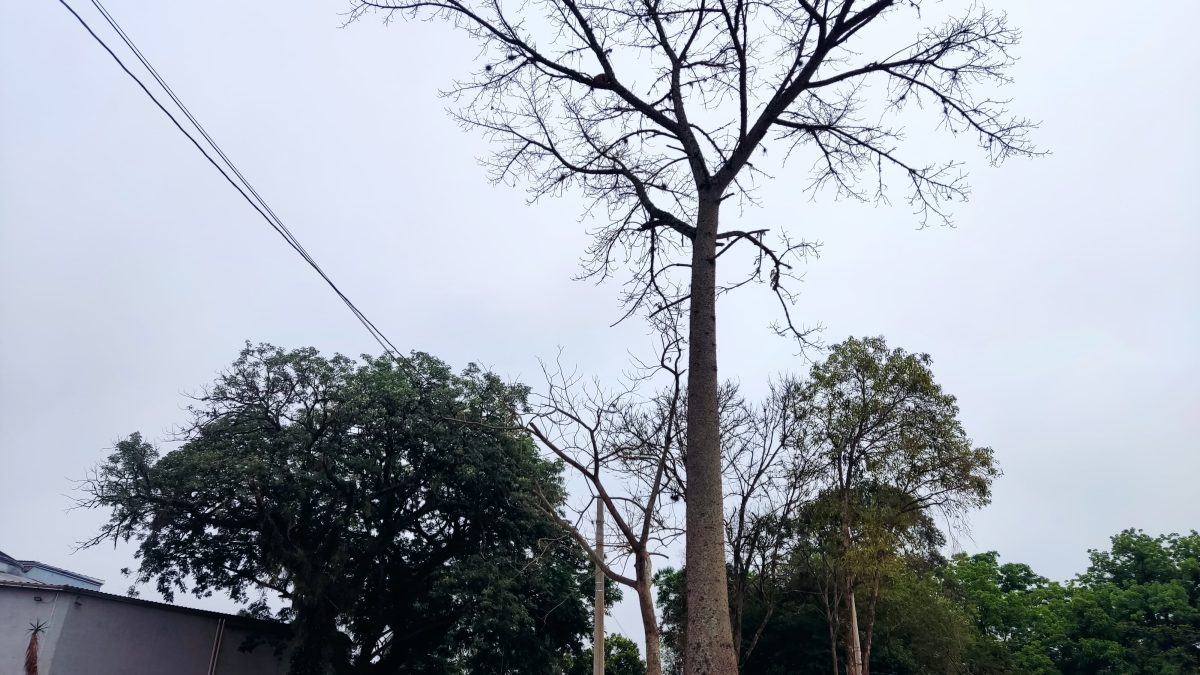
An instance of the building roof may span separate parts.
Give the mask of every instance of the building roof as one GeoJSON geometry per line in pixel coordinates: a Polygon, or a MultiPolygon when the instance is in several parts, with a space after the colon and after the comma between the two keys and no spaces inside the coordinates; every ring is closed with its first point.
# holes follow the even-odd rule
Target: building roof
{"type": "Polygon", "coordinates": [[[33,576],[32,580],[53,583],[65,580],[72,585],[99,588],[104,584],[103,580],[44,563],[34,560],[18,560],[0,550],[0,572],[12,577],[33,576]],[[45,574],[28,575],[34,570],[51,575],[56,578],[45,578],[45,574]]]}
{"type": "Polygon", "coordinates": [[[26,578],[5,572],[0,572],[0,583],[14,585],[20,585],[39,584],[41,583],[26,578]]]}
{"type": "Polygon", "coordinates": [[[80,587],[60,584],[50,584],[0,573],[0,590],[7,588],[67,593],[79,596],[91,597],[133,605],[206,617],[226,619],[228,624],[253,627],[261,631],[276,631],[283,632],[288,630],[287,625],[276,621],[206,610],[118,595],[80,587]]]}
{"type": "Polygon", "coordinates": [[[91,577],[36,561],[28,560],[20,560],[15,562],[25,571],[28,572],[34,568],[38,568],[69,578],[81,581],[98,587],[103,585],[103,580],[91,577]]]}

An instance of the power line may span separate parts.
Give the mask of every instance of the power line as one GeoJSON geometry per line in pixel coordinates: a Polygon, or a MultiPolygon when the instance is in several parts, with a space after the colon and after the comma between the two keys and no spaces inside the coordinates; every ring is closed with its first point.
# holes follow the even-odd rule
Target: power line
{"type": "Polygon", "coordinates": [[[239,180],[241,185],[229,174],[148,88],[144,82],[130,70],[122,60],[66,0],[59,0],[97,43],[112,57],[121,68],[188,139],[267,223],[275,231],[312,267],[343,302],[386,353],[396,358],[402,354],[387,337],[341,290],[325,272],[275,213],[163,79],[115,20],[97,0],[91,0],[93,4],[138,59],[239,180]]]}
{"type": "Polygon", "coordinates": [[[108,11],[96,0],[91,2],[154,78],[242,183],[258,203],[254,203],[246,194],[198,143],[158,101],[139,80],[70,7],[64,0],[59,0],[64,4],[125,70],[189,139],[222,174],[285,240],[325,281],[385,351],[399,357],[399,351],[383,333],[336,285],[240,171],[137,47],[108,11]]]}
{"type": "MultiPolygon", "coordinates": [[[[350,310],[386,353],[394,358],[401,358],[401,352],[386,336],[336,285],[230,159],[119,25],[98,0],[90,1],[145,68],[241,183],[236,182],[229,174],[148,88],[144,82],[128,68],[122,60],[66,0],[58,0],[89,34],[113,59],[120,67],[201,153],[204,157],[247,202],[321,277],[350,310]]],[[[510,579],[516,580],[521,575],[513,575],[510,579]]]]}
{"type": "Polygon", "coordinates": [[[290,243],[311,264],[320,268],[278,216],[263,199],[202,125],[128,36],[116,20],[98,0],[90,0],[96,8],[168,95],[237,177],[264,208],[283,232],[290,243]]]}

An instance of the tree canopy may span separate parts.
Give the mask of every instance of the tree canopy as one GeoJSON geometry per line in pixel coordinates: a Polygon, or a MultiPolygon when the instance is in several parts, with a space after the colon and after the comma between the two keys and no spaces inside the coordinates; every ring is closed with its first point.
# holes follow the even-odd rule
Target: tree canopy
{"type": "Polygon", "coordinates": [[[562,495],[557,466],[540,459],[527,436],[510,431],[527,393],[472,365],[458,375],[436,358],[418,352],[404,359],[323,357],[314,350],[247,345],[236,361],[193,401],[177,449],[162,453],[137,433],[122,441],[86,482],[85,505],[111,510],[111,519],[88,544],[114,540],[137,541],[137,582],[152,583],[168,600],[180,591],[202,596],[222,592],[262,616],[281,599],[274,616],[293,624],[292,673],[419,673],[558,672],[579,649],[590,624],[587,561],[537,506],[562,495]]]}
{"type": "MultiPolygon", "coordinates": [[[[1087,570],[1064,584],[1048,580],[1023,563],[1003,562],[997,552],[905,559],[883,578],[869,667],[874,672],[901,675],[1183,675],[1200,671],[1200,534],[1152,536],[1132,528],[1112,536],[1110,549],[1089,551],[1091,562],[1087,570]]],[[[760,594],[748,596],[744,636],[771,610],[758,644],[741,669],[742,675],[829,674],[830,635],[826,630],[827,615],[820,599],[823,581],[810,567],[797,565],[777,579],[779,600],[769,608],[760,594]]],[[[663,642],[668,655],[681,644],[687,603],[683,590],[685,571],[664,569],[656,577],[663,620],[663,642]]],[[[681,673],[678,661],[668,659],[666,673],[681,673]]]]}
{"type": "MultiPolygon", "coordinates": [[[[403,359],[323,357],[314,350],[247,345],[235,362],[191,402],[176,448],[163,452],[134,432],[84,481],[83,505],[109,510],[110,519],[90,542],[134,541],[139,562],[134,582],[152,584],[169,600],[179,593],[229,595],[249,613],[288,622],[293,673],[587,673],[591,655],[582,647],[591,622],[591,566],[582,549],[546,508],[563,502],[560,466],[543,460],[519,423],[527,391],[473,366],[457,373],[431,355],[415,353],[403,359]]],[[[728,441],[776,458],[782,469],[758,487],[736,477],[758,465],[731,452],[729,532],[751,532],[755,555],[730,556],[741,673],[825,673],[850,667],[852,595],[867,598],[860,626],[862,671],[897,674],[1181,675],[1200,671],[1200,533],[1152,535],[1131,528],[1114,536],[1108,549],[1091,551],[1089,568],[1068,582],[1054,582],[993,552],[943,557],[944,533],[933,508],[952,515],[986,502],[995,470],[989,450],[970,444],[957,420],[956,404],[931,378],[927,357],[887,348],[881,339],[851,340],[835,347],[806,379],[783,379],[759,411],[728,390],[726,409],[748,430],[724,420],[728,441]]],[[[682,673],[688,628],[687,569],[666,568],[653,576],[661,617],[663,673],[682,673]]],[[[648,667],[630,640],[612,634],[604,642],[610,671],[638,675],[648,667]]]]}
{"type": "Polygon", "coordinates": [[[1047,673],[1057,675],[1113,674],[1150,675],[1200,672],[1200,534],[1152,536],[1131,528],[1112,537],[1110,550],[1091,550],[1089,569],[1066,584],[1053,583],[1035,574],[1025,565],[999,562],[996,553],[954,556],[947,570],[947,577],[970,609],[979,634],[969,654],[975,673],[1047,673]]]}

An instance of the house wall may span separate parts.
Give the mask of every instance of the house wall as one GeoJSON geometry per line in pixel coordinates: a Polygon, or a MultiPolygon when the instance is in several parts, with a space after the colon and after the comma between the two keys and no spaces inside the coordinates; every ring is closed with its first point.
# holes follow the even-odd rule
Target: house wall
{"type": "Polygon", "coordinates": [[[24,673],[24,658],[30,635],[30,625],[39,622],[47,624],[47,633],[40,637],[41,648],[40,670],[44,671],[46,644],[51,641],[50,626],[59,626],[61,617],[54,614],[60,607],[55,601],[58,595],[55,591],[32,589],[0,587],[0,673],[24,673]]]}
{"type": "Polygon", "coordinates": [[[277,658],[269,645],[260,645],[250,652],[238,651],[255,625],[242,623],[236,617],[202,614],[179,609],[76,593],[69,589],[51,590],[0,586],[0,673],[21,673],[29,637],[29,623],[40,620],[49,624],[40,642],[39,667],[40,675],[129,675],[148,674],[207,675],[218,628],[224,623],[216,673],[223,675],[283,675],[287,669],[286,658],[277,658]]]}

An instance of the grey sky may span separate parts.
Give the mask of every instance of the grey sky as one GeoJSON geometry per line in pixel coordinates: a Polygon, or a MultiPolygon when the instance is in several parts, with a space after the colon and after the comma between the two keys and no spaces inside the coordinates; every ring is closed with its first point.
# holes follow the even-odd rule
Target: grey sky
{"type": "MultiPolygon", "coordinates": [[[[988,169],[970,142],[927,141],[970,161],[973,201],[955,208],[957,227],[920,230],[905,207],[873,208],[803,195],[803,162],[763,189],[765,208],[747,212],[746,219],[824,242],[823,256],[810,264],[797,311],[804,321],[824,324],[827,343],[852,335],[883,334],[893,345],[931,353],[939,381],[959,398],[968,430],[978,442],[993,446],[1006,474],[996,485],[994,504],[974,516],[969,550],[996,550],[1058,580],[1084,569],[1087,549],[1131,525],[1159,533],[1200,527],[1195,487],[1200,470],[1200,131],[1200,80],[1179,51],[1194,40],[1200,5],[1183,0],[1139,3],[999,1],[1026,34],[1010,95],[1019,111],[1044,121],[1036,140],[1054,156],[988,169]]],[[[140,93],[56,2],[5,2],[0,9],[0,507],[0,549],[104,578],[120,592],[119,568],[134,564],[130,548],[70,552],[72,543],[92,533],[105,514],[66,510],[73,485],[116,439],[136,430],[159,439],[182,418],[183,392],[197,390],[234,357],[244,339],[354,354],[378,349],[338,301],[140,93]]],[[[340,2],[108,2],[108,8],[319,261],[401,349],[424,349],[460,367],[473,360],[536,383],[537,361],[563,345],[567,359],[598,375],[615,374],[647,341],[640,323],[608,328],[618,314],[616,287],[569,282],[587,240],[572,198],[526,206],[523,191],[489,185],[475,160],[487,145],[451,122],[435,92],[467,68],[476,50],[435,23],[383,27],[370,19],[341,30],[340,2]]],[[[719,342],[722,372],[753,390],[778,371],[806,369],[791,344],[769,333],[773,300],[752,288],[722,302],[719,342]]],[[[635,613],[621,613],[622,632],[639,635],[635,613]]]]}

